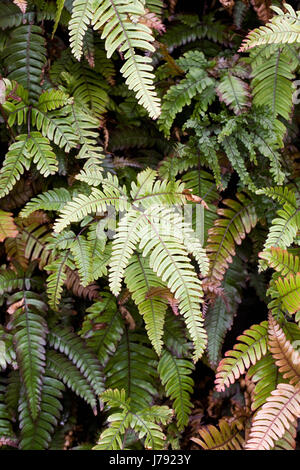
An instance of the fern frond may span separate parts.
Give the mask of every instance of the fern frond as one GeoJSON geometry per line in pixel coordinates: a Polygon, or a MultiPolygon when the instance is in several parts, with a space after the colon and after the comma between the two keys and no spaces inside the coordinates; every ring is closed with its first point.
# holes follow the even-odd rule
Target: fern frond
{"type": "Polygon", "coordinates": [[[99,234],[98,229],[98,225],[96,222],[91,228],[88,233],[87,237],[89,241],[90,246],[91,258],[91,282],[96,280],[104,275],[107,275],[107,267],[109,263],[111,256],[111,243],[107,244],[103,248],[103,240],[99,234]]]}
{"type": "Polygon", "coordinates": [[[110,358],[105,368],[104,372],[106,376],[106,387],[112,387],[125,390],[127,395],[130,399],[132,411],[137,411],[150,405],[153,399],[153,396],[157,395],[157,386],[156,382],[157,376],[157,357],[153,349],[149,348],[149,341],[146,334],[131,332],[126,327],[121,341],[118,345],[116,351],[110,358]]]}
{"type": "Polygon", "coordinates": [[[43,378],[46,364],[45,353],[46,337],[48,330],[47,325],[43,317],[38,310],[43,311],[47,307],[39,299],[37,295],[26,291],[21,291],[10,298],[11,307],[15,308],[13,322],[14,339],[16,346],[17,361],[19,366],[29,410],[33,420],[37,419],[40,409],[43,386],[43,378]]]}
{"type": "Polygon", "coordinates": [[[300,275],[299,271],[296,275],[290,274],[284,278],[279,278],[274,281],[275,283],[278,294],[276,294],[276,302],[280,302],[283,308],[291,314],[293,314],[300,310],[300,275]]]}
{"type": "Polygon", "coordinates": [[[47,263],[50,253],[48,250],[47,242],[49,238],[49,227],[47,224],[33,223],[28,219],[20,222],[18,219],[18,226],[19,232],[16,238],[7,240],[5,246],[6,251],[8,256],[18,261],[23,267],[27,267],[29,261],[33,261],[38,260],[40,269],[42,269],[47,263]]]}
{"type": "Polygon", "coordinates": [[[279,440],[275,442],[274,449],[275,450],[295,450],[296,446],[297,426],[297,420],[294,420],[291,424],[289,428],[285,432],[283,436],[279,440]]]}
{"type": "Polygon", "coordinates": [[[207,354],[211,366],[215,368],[221,359],[221,350],[226,332],[231,328],[238,306],[242,299],[241,298],[242,289],[245,285],[244,281],[247,273],[239,256],[235,256],[234,260],[225,274],[222,286],[224,290],[224,296],[218,296],[209,303],[205,318],[205,328],[207,332],[208,340],[207,354]]]}
{"type": "Polygon", "coordinates": [[[159,119],[159,126],[166,136],[170,136],[170,130],[173,122],[177,114],[182,111],[184,106],[190,105],[192,99],[196,97],[201,97],[201,94],[214,86],[214,80],[206,74],[205,68],[208,64],[203,53],[198,51],[190,51],[184,54],[179,63],[186,73],[186,77],[177,84],[170,87],[164,97],[161,115],[159,119]]]}
{"type": "Polygon", "coordinates": [[[294,419],[300,417],[300,397],[299,388],[296,388],[289,384],[279,384],[276,389],[272,392],[270,397],[268,397],[266,402],[254,417],[249,437],[246,443],[245,450],[268,450],[272,448],[277,440],[281,439],[294,421],[294,419]]]}
{"type": "MultiPolygon", "coordinates": [[[[36,127],[39,132],[40,130],[42,135],[67,152],[76,147],[78,143],[78,136],[72,126],[70,115],[70,108],[66,107],[53,111],[47,113],[38,107],[33,107],[31,111],[31,117],[32,125],[36,127]]],[[[42,104],[41,108],[43,108],[42,104]]]]}
{"type": "Polygon", "coordinates": [[[79,371],[76,366],[63,355],[55,351],[51,350],[47,352],[47,369],[52,372],[55,377],[62,382],[67,386],[79,396],[83,398],[91,407],[96,415],[97,412],[97,405],[94,393],[91,389],[90,385],[85,378],[79,371]]]}
{"type": "Polygon", "coordinates": [[[9,440],[13,441],[16,439],[14,434],[13,432],[11,418],[5,404],[5,386],[4,384],[0,382],[0,446],[3,445],[9,444],[9,440]]]}
{"type": "Polygon", "coordinates": [[[78,271],[82,285],[85,287],[88,285],[91,280],[91,262],[92,264],[90,245],[89,243],[83,235],[78,235],[75,239],[70,247],[70,250],[74,258],[74,261],[78,271]]]}
{"type": "Polygon", "coordinates": [[[67,94],[62,90],[58,89],[49,89],[42,93],[39,97],[38,103],[37,105],[40,110],[44,112],[52,111],[67,105],[69,99],[67,94]]]}
{"type": "Polygon", "coordinates": [[[286,276],[290,274],[297,274],[300,270],[300,262],[299,257],[294,255],[283,249],[279,247],[271,247],[267,250],[259,253],[260,258],[267,261],[269,267],[273,268],[283,276],[286,276]]]}
{"type": "Polygon", "coordinates": [[[31,161],[31,156],[28,150],[27,145],[28,137],[25,133],[17,137],[15,142],[11,144],[7,153],[4,160],[3,165],[0,171],[0,197],[2,197],[9,193],[9,192],[20,178],[24,171],[29,169],[31,161]]]}
{"type": "Polygon", "coordinates": [[[120,221],[112,245],[112,255],[110,263],[109,280],[110,284],[110,288],[113,294],[118,295],[121,288],[121,283],[124,276],[125,270],[140,238],[139,229],[143,221],[143,216],[137,211],[130,209],[120,221]]]}
{"type": "Polygon", "coordinates": [[[71,200],[73,201],[68,202],[60,212],[60,217],[56,222],[54,226],[54,231],[58,233],[60,232],[71,223],[82,220],[86,215],[90,215],[91,213],[104,212],[106,211],[107,206],[111,205],[120,211],[128,208],[127,198],[120,189],[120,187],[106,186],[103,192],[96,188],[93,188],[90,197],[84,194],[80,194],[71,200]]]}
{"type": "Polygon", "coordinates": [[[219,421],[218,425],[219,429],[216,426],[210,425],[200,428],[198,432],[199,432],[201,439],[192,436],[191,440],[198,444],[205,450],[243,450],[244,441],[236,421],[229,422],[224,418],[219,421]]]}
{"type": "Polygon", "coordinates": [[[232,258],[235,254],[235,244],[239,245],[246,236],[257,223],[257,217],[254,205],[248,197],[241,193],[237,195],[237,201],[227,199],[222,202],[228,207],[223,209],[218,209],[217,214],[224,217],[215,220],[214,225],[209,231],[209,236],[206,249],[210,260],[210,266],[208,278],[216,283],[216,285],[220,285],[226,270],[232,261],[232,258]]]}
{"type": "Polygon", "coordinates": [[[142,1],[138,0],[110,0],[107,2],[101,2],[97,7],[92,20],[93,27],[97,30],[102,29],[101,39],[105,39],[105,48],[109,59],[117,49],[124,54],[125,63],[120,70],[126,80],[126,83],[129,89],[134,91],[139,104],[145,107],[151,118],[156,119],[160,113],[160,101],[155,92],[153,83],[154,77],[151,57],[146,55],[142,56],[136,52],[136,48],[151,52],[156,51],[152,44],[154,39],[151,30],[144,24],[133,19],[145,15],[145,10],[142,1]]]}
{"type": "Polygon", "coordinates": [[[20,446],[22,450],[44,450],[48,448],[55,428],[58,424],[59,418],[62,410],[62,406],[61,402],[64,385],[59,381],[53,377],[50,371],[46,371],[43,381],[43,385],[40,410],[39,414],[34,421],[28,412],[28,408],[25,403],[23,393],[21,393],[18,410],[19,414],[21,433],[21,437],[20,446]]]}
{"type": "Polygon", "coordinates": [[[249,85],[239,77],[235,76],[229,72],[222,77],[216,91],[219,97],[220,101],[224,101],[229,108],[233,110],[235,114],[240,114],[246,110],[252,105],[250,100],[251,96],[249,89],[249,85]]]}
{"type": "Polygon", "coordinates": [[[56,173],[58,169],[58,163],[55,154],[52,150],[49,140],[41,135],[40,132],[31,132],[30,136],[27,141],[27,148],[30,155],[33,161],[37,166],[38,171],[45,177],[56,173]]]}
{"type": "Polygon", "coordinates": [[[7,212],[0,210],[0,242],[2,242],[7,238],[14,238],[18,235],[18,231],[17,227],[14,222],[13,215],[12,213],[7,212]]]}
{"type": "Polygon", "coordinates": [[[266,401],[267,397],[269,397],[272,391],[276,389],[278,383],[284,382],[282,375],[279,372],[271,353],[268,353],[255,364],[250,367],[247,373],[247,377],[255,384],[253,400],[251,404],[251,410],[255,411],[261,407],[266,401]]]}
{"type": "Polygon", "coordinates": [[[132,295],[132,298],[138,307],[140,313],[143,317],[145,324],[148,336],[157,354],[160,355],[163,343],[162,342],[163,330],[165,315],[167,307],[167,303],[158,296],[146,299],[146,295],[150,288],[164,286],[162,282],[149,267],[149,263],[147,259],[143,258],[139,255],[135,255],[131,257],[130,262],[125,271],[125,281],[128,288],[132,295]]]}
{"type": "Polygon", "coordinates": [[[30,22],[34,21],[34,12],[27,12],[24,14],[17,6],[12,3],[7,3],[1,2],[0,9],[0,29],[12,28],[18,26],[22,24],[24,20],[30,22]]]}
{"type": "Polygon", "coordinates": [[[292,53],[287,47],[267,46],[261,46],[266,48],[252,60],[252,79],[251,84],[253,91],[253,104],[260,106],[264,105],[269,107],[271,111],[271,115],[275,122],[278,131],[281,136],[280,143],[283,147],[282,138],[285,133],[286,127],[277,117],[281,117],[287,121],[290,119],[293,107],[293,98],[294,88],[293,84],[294,76],[294,71],[297,65],[292,53]],[[275,50],[269,48],[276,48],[275,50]]]}
{"type": "Polygon", "coordinates": [[[107,362],[110,356],[115,353],[118,344],[123,334],[124,326],[120,313],[117,308],[116,299],[109,293],[101,292],[102,300],[96,301],[86,310],[87,314],[84,318],[80,332],[81,337],[84,338],[87,344],[94,352],[98,358],[101,365],[106,365],[107,362]]]}
{"type": "Polygon", "coordinates": [[[131,409],[131,403],[129,399],[126,399],[126,395],[124,390],[116,390],[108,389],[102,394],[102,398],[110,407],[121,409],[121,412],[116,412],[110,415],[108,419],[110,425],[101,435],[97,445],[94,448],[94,450],[114,450],[124,448],[123,442],[126,429],[131,428],[136,430],[139,439],[143,439],[146,449],[163,449],[165,445],[165,437],[160,426],[156,423],[166,424],[170,421],[172,414],[172,410],[165,406],[154,406],[134,412],[131,409]]]}
{"type": "Polygon", "coordinates": [[[44,269],[50,272],[50,273],[47,279],[47,294],[49,299],[49,303],[50,307],[57,311],[59,304],[63,290],[63,286],[67,278],[66,271],[67,267],[73,268],[73,264],[70,264],[70,258],[68,250],[65,254],[61,254],[58,258],[46,265],[44,269]]]}
{"type": "Polygon", "coordinates": [[[82,55],[83,49],[83,40],[84,36],[93,17],[94,9],[94,4],[93,0],[74,0],[72,7],[72,15],[69,24],[70,43],[72,51],[77,60],[80,60],[82,55]]]}
{"type": "Polygon", "coordinates": [[[294,385],[299,383],[300,379],[300,355],[292,346],[290,342],[286,337],[284,332],[276,321],[270,312],[268,321],[269,323],[269,349],[275,361],[275,362],[283,376],[284,379],[289,379],[290,384],[294,385]]]}
{"type": "Polygon", "coordinates": [[[226,387],[235,382],[240,376],[244,374],[247,369],[261,359],[267,353],[267,329],[268,325],[266,321],[265,321],[258,325],[254,325],[237,338],[239,342],[235,344],[234,349],[225,353],[225,358],[222,359],[217,369],[215,383],[217,391],[224,391],[226,387]]]}
{"type": "Polygon", "coordinates": [[[170,290],[178,301],[179,310],[185,320],[190,335],[193,341],[195,349],[193,358],[196,362],[202,355],[206,346],[207,339],[205,331],[203,327],[203,320],[200,308],[201,298],[203,293],[201,284],[187,257],[186,250],[180,238],[182,234],[181,228],[178,224],[178,219],[172,210],[159,207],[160,208],[151,208],[150,214],[144,213],[144,226],[140,232],[140,242],[139,247],[142,251],[143,256],[149,255],[149,263],[151,268],[167,285],[170,290]]]}
{"type": "Polygon", "coordinates": [[[194,366],[188,359],[178,358],[170,353],[171,352],[164,350],[158,364],[158,372],[163,385],[164,385],[166,393],[173,401],[173,406],[175,410],[178,425],[178,429],[181,430],[188,424],[189,417],[192,406],[190,396],[193,392],[194,382],[190,375],[194,369],[194,366]]]}
{"type": "Polygon", "coordinates": [[[31,24],[27,24],[18,27],[13,30],[10,36],[9,44],[5,49],[6,64],[8,71],[8,78],[16,81],[29,91],[29,97],[34,101],[36,101],[41,93],[41,85],[42,71],[46,61],[46,50],[44,40],[42,36],[42,29],[38,26],[31,24]]]}
{"type": "Polygon", "coordinates": [[[103,376],[100,364],[96,357],[88,348],[80,337],[67,328],[63,328],[57,326],[51,330],[48,337],[49,345],[58,351],[65,354],[80,371],[90,384],[96,395],[102,394],[104,388],[103,381],[103,376]]]}
{"type": "Polygon", "coordinates": [[[11,332],[7,331],[1,326],[0,327],[0,371],[5,371],[8,365],[13,363],[16,359],[16,355],[13,343],[13,335],[11,332]]]}
{"type": "Polygon", "coordinates": [[[264,44],[285,44],[300,43],[300,12],[295,12],[291,5],[285,3],[284,5],[287,10],[286,13],[278,7],[272,7],[277,15],[274,15],[270,22],[265,25],[255,29],[249,33],[247,37],[243,42],[239,50],[240,52],[244,52],[249,49],[264,44]]]}
{"type": "Polygon", "coordinates": [[[67,203],[72,200],[72,195],[76,197],[76,191],[71,191],[65,188],[56,188],[45,192],[30,200],[20,212],[20,216],[24,218],[28,217],[29,215],[38,210],[57,211],[61,210],[67,203]]]}
{"type": "Polygon", "coordinates": [[[279,247],[285,249],[291,245],[294,241],[300,228],[300,209],[299,209],[295,193],[286,187],[285,188],[279,187],[274,188],[265,188],[257,191],[257,194],[266,194],[267,196],[280,202],[283,208],[277,211],[277,217],[273,220],[264,246],[264,250],[273,247],[279,247]]]}

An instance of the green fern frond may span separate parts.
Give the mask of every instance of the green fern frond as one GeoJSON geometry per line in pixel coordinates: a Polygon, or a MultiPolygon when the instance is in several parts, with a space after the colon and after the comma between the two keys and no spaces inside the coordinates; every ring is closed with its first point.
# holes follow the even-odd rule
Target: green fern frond
{"type": "Polygon", "coordinates": [[[158,364],[158,372],[163,385],[164,385],[166,393],[173,401],[173,406],[175,410],[179,430],[182,430],[188,423],[190,412],[193,405],[190,400],[190,396],[193,392],[194,382],[190,375],[194,368],[194,365],[189,360],[178,358],[169,352],[164,350],[158,364]]]}
{"type": "Polygon", "coordinates": [[[54,231],[58,233],[71,223],[82,220],[86,215],[90,215],[92,213],[105,212],[108,205],[111,205],[119,210],[125,210],[128,206],[127,197],[119,187],[108,186],[106,185],[103,192],[96,188],[93,188],[90,197],[84,194],[80,194],[71,200],[73,201],[68,202],[60,212],[60,217],[54,225],[54,231]]]}
{"type": "Polygon", "coordinates": [[[21,25],[25,19],[29,23],[34,21],[34,12],[31,11],[24,14],[16,5],[10,2],[6,3],[7,2],[1,2],[0,9],[0,28],[3,29],[16,27],[21,25]]]}
{"type": "Polygon", "coordinates": [[[264,260],[268,262],[268,266],[274,269],[278,272],[283,276],[287,276],[289,274],[297,274],[297,272],[300,272],[300,262],[299,257],[294,255],[283,249],[279,247],[272,247],[267,250],[259,253],[259,257],[264,260]]]}
{"type": "Polygon", "coordinates": [[[178,62],[184,69],[186,73],[186,77],[177,84],[170,87],[164,97],[162,108],[162,113],[159,119],[159,126],[166,136],[170,136],[170,130],[173,122],[177,114],[182,111],[184,106],[190,105],[192,99],[196,97],[201,97],[201,94],[210,88],[214,87],[214,80],[208,76],[205,69],[208,65],[203,53],[198,51],[189,51],[178,62]]]}
{"type": "Polygon", "coordinates": [[[45,177],[56,173],[58,169],[58,163],[55,154],[52,150],[49,140],[41,135],[40,132],[31,132],[31,133],[27,141],[27,148],[30,155],[33,161],[36,165],[39,172],[45,177]]]}
{"type": "Polygon", "coordinates": [[[295,193],[287,188],[277,187],[275,188],[265,188],[257,191],[257,194],[265,194],[271,198],[279,201],[283,206],[283,208],[277,211],[277,217],[273,220],[264,246],[264,250],[273,247],[279,247],[285,249],[291,245],[294,241],[300,228],[300,212],[295,193]]]}
{"type": "Polygon", "coordinates": [[[221,350],[226,333],[232,326],[234,317],[237,312],[237,308],[241,301],[242,288],[246,285],[244,282],[247,272],[239,256],[235,256],[232,263],[226,272],[222,283],[222,287],[224,290],[224,296],[217,296],[217,298],[211,300],[211,304],[208,302],[208,308],[205,317],[205,328],[207,332],[208,340],[207,354],[211,366],[215,368],[221,359],[221,350]]]}
{"type": "Polygon", "coordinates": [[[105,368],[104,372],[106,376],[106,388],[112,387],[125,390],[127,395],[130,399],[132,411],[137,411],[151,405],[154,396],[157,395],[157,386],[156,382],[157,376],[157,357],[153,349],[149,348],[149,342],[146,334],[131,332],[126,327],[123,336],[114,353],[110,358],[105,368]]]}
{"type": "Polygon", "coordinates": [[[75,239],[70,248],[71,253],[73,254],[75,264],[78,270],[81,282],[84,287],[88,285],[91,280],[91,266],[92,262],[91,253],[91,248],[89,243],[83,235],[78,235],[75,239]]]}
{"type": "Polygon", "coordinates": [[[0,371],[5,371],[8,365],[11,364],[15,363],[16,359],[16,354],[13,343],[13,335],[11,332],[7,331],[1,326],[0,327],[0,371]]]}
{"type": "Polygon", "coordinates": [[[118,344],[123,334],[124,326],[120,313],[118,310],[115,297],[106,291],[101,293],[102,300],[95,302],[86,310],[87,314],[84,319],[80,333],[81,337],[84,338],[87,344],[94,352],[102,365],[106,365],[109,357],[115,353],[118,344]]]}
{"type": "Polygon", "coordinates": [[[143,256],[149,256],[149,263],[151,268],[167,285],[170,290],[178,301],[179,310],[185,319],[187,327],[195,346],[194,359],[196,361],[201,357],[206,346],[206,335],[203,325],[203,320],[200,308],[201,298],[203,294],[201,284],[189,262],[186,251],[181,238],[182,234],[181,227],[178,227],[178,219],[172,209],[166,209],[159,207],[144,213],[144,225],[140,232],[140,242],[139,247],[142,251],[143,256]]]}
{"type": "MultiPolygon", "coordinates": [[[[33,107],[31,111],[32,125],[36,127],[38,131],[40,131],[43,136],[53,142],[54,144],[68,152],[78,144],[78,137],[72,126],[70,115],[70,108],[66,107],[46,113],[37,107],[33,107]]],[[[41,108],[43,108],[42,104],[41,108]]]]}
{"type": "Polygon", "coordinates": [[[65,354],[81,372],[91,386],[94,392],[97,396],[103,392],[104,386],[103,376],[100,364],[96,357],[89,349],[80,337],[67,328],[61,328],[61,326],[57,326],[49,332],[48,339],[49,345],[58,351],[65,354]]]}
{"type": "Polygon", "coordinates": [[[95,396],[91,389],[90,385],[85,378],[79,371],[76,366],[63,355],[50,349],[47,353],[47,368],[56,378],[62,382],[79,396],[85,400],[92,408],[95,414],[97,413],[97,404],[95,396]]]}
{"type": "Polygon", "coordinates": [[[138,21],[139,17],[144,15],[145,11],[143,3],[139,0],[134,1],[116,0],[111,0],[107,2],[101,2],[97,7],[92,20],[93,28],[97,30],[102,29],[101,39],[105,39],[105,46],[107,53],[109,59],[117,49],[124,54],[125,63],[120,70],[126,80],[126,83],[129,89],[134,91],[139,104],[145,107],[151,118],[156,119],[160,113],[160,101],[155,92],[153,83],[154,77],[151,57],[145,55],[141,55],[136,52],[136,48],[149,52],[153,52],[156,50],[151,43],[154,41],[150,28],[144,24],[138,21]]]}
{"type": "Polygon", "coordinates": [[[206,249],[210,260],[210,266],[208,278],[217,285],[220,285],[226,270],[232,261],[232,258],[235,254],[235,244],[241,244],[243,240],[246,236],[257,223],[257,217],[254,205],[249,198],[242,194],[237,194],[238,201],[231,200],[227,199],[223,201],[227,208],[217,210],[217,214],[224,217],[215,220],[214,225],[209,231],[209,236],[206,249]]]}
{"type": "Polygon", "coordinates": [[[71,18],[69,22],[69,27],[70,43],[72,51],[77,60],[80,60],[82,55],[83,49],[83,40],[84,36],[93,17],[94,9],[94,4],[93,0],[74,0],[72,7],[72,14],[71,18]]]}
{"type": "Polygon", "coordinates": [[[7,153],[4,160],[3,165],[0,171],[0,197],[2,197],[9,193],[9,192],[20,178],[24,171],[29,169],[31,161],[31,156],[28,150],[27,145],[28,137],[26,134],[22,134],[17,137],[15,142],[11,144],[7,153]]]}
{"type": "Polygon", "coordinates": [[[59,381],[53,377],[51,372],[47,370],[46,371],[43,381],[43,387],[41,397],[40,413],[34,421],[28,411],[22,390],[18,407],[21,433],[20,446],[22,450],[44,450],[48,448],[50,444],[52,435],[56,426],[57,426],[62,409],[61,398],[62,400],[62,393],[64,389],[64,385],[59,381]]]}
{"type": "Polygon", "coordinates": [[[115,412],[108,417],[109,426],[101,435],[97,445],[94,448],[94,450],[114,450],[124,448],[123,442],[126,431],[129,428],[135,429],[139,439],[143,439],[145,448],[153,450],[165,448],[165,437],[160,426],[157,423],[166,425],[172,417],[172,410],[165,406],[154,406],[136,411],[132,411],[131,406],[131,401],[127,398],[124,390],[117,390],[107,389],[101,397],[110,407],[117,408],[122,412],[115,412]]]}
{"type": "MultiPolygon", "coordinates": [[[[290,274],[284,278],[279,278],[275,280],[275,285],[277,290],[276,299],[276,303],[279,302],[282,306],[288,313],[293,314],[300,310],[300,275],[299,271],[296,275],[290,274]]],[[[275,297],[275,295],[272,296],[275,297]]]]}
{"type": "Polygon", "coordinates": [[[264,44],[285,44],[300,43],[300,12],[295,12],[291,5],[284,3],[284,6],[288,12],[285,12],[277,7],[272,7],[276,14],[267,25],[255,29],[249,33],[247,37],[243,42],[239,50],[243,52],[251,48],[264,44]]]}
{"type": "Polygon", "coordinates": [[[67,94],[62,90],[58,89],[49,89],[42,93],[39,97],[38,103],[37,105],[40,110],[44,112],[52,111],[56,109],[60,108],[68,104],[69,99],[67,94]]]}
{"type": "Polygon", "coordinates": [[[57,311],[61,297],[62,296],[63,286],[67,278],[66,271],[67,267],[73,268],[73,263],[71,263],[70,258],[68,250],[65,254],[62,254],[53,261],[46,265],[44,269],[50,272],[50,273],[47,279],[47,293],[49,300],[49,306],[57,311]]]}
{"type": "Polygon", "coordinates": [[[167,307],[167,303],[158,296],[149,298],[147,300],[146,295],[149,290],[154,287],[161,287],[165,286],[162,282],[154,273],[150,268],[148,260],[137,254],[137,255],[132,256],[130,262],[125,271],[125,281],[134,301],[138,307],[140,313],[143,317],[145,324],[148,336],[157,354],[160,355],[163,343],[162,340],[165,315],[167,307]]]}
{"type": "Polygon", "coordinates": [[[9,301],[11,308],[15,308],[13,322],[14,339],[16,346],[17,361],[19,366],[28,406],[33,420],[37,419],[40,410],[43,387],[43,378],[45,370],[46,358],[45,354],[46,336],[48,332],[48,327],[41,313],[46,307],[44,303],[39,300],[39,296],[30,292],[22,291],[10,297],[9,301]]]}
{"type": "Polygon", "coordinates": [[[30,200],[25,206],[20,213],[20,216],[24,218],[28,217],[29,215],[38,210],[57,211],[61,210],[67,203],[72,200],[72,195],[77,196],[76,191],[71,191],[65,188],[56,188],[43,193],[36,197],[30,200]]]}
{"type": "Polygon", "coordinates": [[[4,445],[9,444],[10,441],[15,442],[13,441],[17,442],[15,436],[13,432],[11,418],[8,411],[6,407],[5,398],[5,390],[6,388],[2,381],[0,383],[0,445],[4,445]]]}
{"type": "Polygon", "coordinates": [[[222,359],[217,369],[215,382],[217,391],[224,391],[226,387],[235,382],[240,376],[244,374],[247,369],[261,359],[267,353],[267,341],[268,337],[267,333],[268,323],[265,321],[258,325],[254,325],[237,338],[239,342],[235,344],[234,349],[225,353],[226,358],[222,359]]]}
{"type": "Polygon", "coordinates": [[[26,24],[16,28],[11,32],[9,44],[5,49],[6,63],[8,71],[8,79],[15,80],[26,88],[29,92],[29,97],[34,101],[36,101],[41,93],[41,85],[42,73],[46,60],[46,50],[41,28],[33,24],[26,24]]]}
{"type": "Polygon", "coordinates": [[[240,78],[228,72],[227,74],[222,77],[216,91],[219,97],[220,101],[224,101],[229,108],[233,110],[235,114],[239,114],[243,112],[252,105],[250,100],[251,96],[248,84],[240,78]]]}
{"type": "Polygon", "coordinates": [[[247,377],[255,384],[254,390],[254,394],[251,405],[251,409],[253,412],[260,408],[266,401],[267,397],[269,397],[272,391],[276,389],[278,383],[284,382],[283,376],[279,372],[271,353],[268,352],[265,356],[261,358],[258,362],[250,367],[247,373],[247,377]]]}

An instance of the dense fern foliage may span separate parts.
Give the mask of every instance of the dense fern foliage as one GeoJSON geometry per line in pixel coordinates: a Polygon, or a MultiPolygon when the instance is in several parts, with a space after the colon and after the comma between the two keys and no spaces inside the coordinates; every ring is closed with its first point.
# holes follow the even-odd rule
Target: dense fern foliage
{"type": "Polygon", "coordinates": [[[239,0],[196,3],[187,7],[182,1],[140,0],[4,0],[0,2],[0,131],[2,154],[0,174],[0,449],[40,450],[69,449],[124,450],[196,449],[201,450],[291,450],[300,447],[297,434],[300,412],[300,194],[299,87],[300,17],[297,2],[239,0]]]}

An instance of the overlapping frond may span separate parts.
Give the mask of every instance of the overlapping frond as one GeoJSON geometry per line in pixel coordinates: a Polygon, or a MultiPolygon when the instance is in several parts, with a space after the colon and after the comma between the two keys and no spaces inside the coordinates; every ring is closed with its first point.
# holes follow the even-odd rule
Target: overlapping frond
{"type": "Polygon", "coordinates": [[[289,379],[290,384],[295,385],[299,384],[300,378],[300,356],[299,352],[295,350],[292,346],[290,342],[286,337],[284,332],[276,321],[270,312],[268,321],[269,325],[269,349],[274,359],[277,366],[285,379],[289,379]]]}
{"type": "Polygon", "coordinates": [[[42,72],[46,62],[46,51],[44,39],[42,35],[42,30],[39,26],[29,23],[31,24],[25,24],[16,28],[11,32],[9,44],[5,49],[6,63],[8,70],[8,78],[15,81],[24,86],[29,92],[29,97],[34,101],[36,101],[41,93],[41,88],[42,72]]]}
{"type": "Polygon", "coordinates": [[[220,285],[226,270],[232,261],[232,258],[235,254],[235,244],[239,245],[246,236],[257,223],[257,216],[255,211],[255,207],[251,200],[243,194],[237,194],[237,201],[227,199],[222,202],[228,207],[217,210],[217,214],[224,217],[215,220],[214,225],[209,231],[209,236],[206,249],[210,260],[210,266],[208,278],[216,283],[216,285],[220,285]]]}
{"type": "Polygon", "coordinates": [[[273,448],[276,441],[282,438],[287,430],[294,424],[294,420],[300,416],[300,397],[299,388],[296,388],[289,384],[284,384],[280,383],[272,392],[270,397],[268,397],[266,402],[254,417],[249,437],[244,448],[247,450],[268,450],[273,448]]]}
{"type": "Polygon", "coordinates": [[[233,383],[252,365],[256,364],[267,352],[267,342],[268,338],[267,331],[268,325],[265,321],[258,325],[254,325],[237,338],[239,342],[235,344],[234,349],[225,353],[225,358],[221,360],[217,369],[215,382],[217,391],[222,391],[232,383],[233,383]]]}
{"type": "Polygon", "coordinates": [[[59,381],[53,377],[51,372],[47,370],[43,380],[43,388],[41,396],[41,402],[39,414],[34,421],[28,412],[28,408],[24,399],[24,393],[22,390],[21,392],[18,409],[20,419],[21,437],[20,446],[22,450],[44,450],[48,448],[55,428],[58,424],[62,409],[61,398],[62,400],[62,393],[64,389],[64,385],[59,381]]]}
{"type": "Polygon", "coordinates": [[[45,348],[48,328],[44,318],[41,314],[46,308],[45,304],[39,300],[39,297],[31,292],[22,291],[10,297],[10,307],[14,313],[13,323],[14,339],[16,346],[16,352],[28,407],[31,416],[33,420],[37,419],[40,410],[43,387],[43,378],[45,370],[46,361],[45,348]]]}
{"type": "Polygon", "coordinates": [[[109,292],[101,292],[102,299],[95,302],[87,309],[87,313],[84,319],[80,333],[81,337],[84,338],[89,347],[93,350],[102,366],[106,365],[109,358],[116,350],[123,333],[124,327],[123,321],[120,313],[117,307],[116,300],[109,292]]]}
{"type": "Polygon", "coordinates": [[[145,14],[144,3],[139,0],[132,1],[118,0],[111,0],[109,1],[102,1],[97,6],[92,20],[93,28],[97,30],[102,29],[101,38],[105,40],[105,48],[109,59],[117,49],[124,55],[125,62],[120,70],[124,77],[127,85],[129,89],[134,91],[138,101],[148,112],[151,118],[156,119],[160,114],[160,100],[156,94],[153,83],[154,78],[152,60],[148,54],[142,55],[135,50],[138,49],[147,52],[152,52],[156,51],[152,43],[154,39],[151,30],[147,25],[142,23],[138,18],[145,14]]]}
{"type": "Polygon", "coordinates": [[[50,347],[51,346],[56,350],[66,355],[80,371],[86,379],[94,391],[97,396],[102,393],[104,382],[100,364],[97,358],[89,349],[81,338],[70,330],[70,329],[57,326],[49,332],[48,339],[50,347]]]}
{"type": "Polygon", "coordinates": [[[259,45],[268,44],[285,44],[300,43],[300,13],[295,11],[290,4],[285,3],[284,6],[287,11],[285,12],[279,8],[274,6],[273,9],[276,13],[270,21],[264,26],[257,28],[250,32],[246,39],[244,40],[240,49],[242,52],[259,45]]]}
{"type": "Polygon", "coordinates": [[[189,416],[192,406],[190,395],[192,394],[194,382],[190,375],[194,368],[193,364],[188,360],[183,358],[179,358],[169,352],[170,351],[164,350],[158,364],[158,372],[163,385],[165,386],[166,393],[173,401],[173,405],[176,415],[179,430],[182,430],[188,423],[189,416]]]}
{"type": "Polygon", "coordinates": [[[167,304],[159,295],[149,298],[146,297],[147,292],[154,287],[163,287],[164,283],[160,280],[150,268],[148,260],[138,255],[134,255],[131,259],[129,264],[126,269],[125,274],[125,281],[134,301],[138,307],[140,313],[143,317],[149,338],[157,354],[160,355],[162,347],[162,343],[163,329],[167,304]]]}
{"type": "Polygon", "coordinates": [[[126,430],[131,427],[136,430],[139,439],[144,440],[144,445],[146,449],[156,450],[157,449],[163,449],[165,445],[165,437],[159,424],[167,424],[170,420],[172,416],[172,410],[165,406],[153,406],[149,408],[140,409],[139,411],[132,411],[130,399],[126,398],[125,390],[118,390],[108,389],[103,393],[101,397],[109,406],[120,410],[110,415],[108,419],[109,426],[100,436],[98,443],[93,450],[114,450],[124,448],[125,436],[126,430]]]}

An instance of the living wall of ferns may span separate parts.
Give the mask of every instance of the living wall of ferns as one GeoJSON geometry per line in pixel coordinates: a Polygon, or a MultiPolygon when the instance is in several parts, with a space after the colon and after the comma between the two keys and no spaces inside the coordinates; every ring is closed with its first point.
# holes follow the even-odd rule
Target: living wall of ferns
{"type": "Polygon", "coordinates": [[[296,448],[300,413],[300,330],[299,91],[300,13],[297,2],[242,0],[203,2],[186,8],[184,2],[155,0],[3,0],[0,5],[0,130],[2,154],[0,173],[0,449],[179,449],[260,450],[296,448]],[[260,322],[240,320],[249,288],[257,300],[260,322]],[[196,413],[201,399],[207,405],[208,415],[196,413]],[[238,337],[230,340],[231,327],[238,337]]]}

